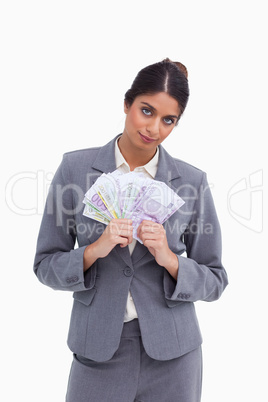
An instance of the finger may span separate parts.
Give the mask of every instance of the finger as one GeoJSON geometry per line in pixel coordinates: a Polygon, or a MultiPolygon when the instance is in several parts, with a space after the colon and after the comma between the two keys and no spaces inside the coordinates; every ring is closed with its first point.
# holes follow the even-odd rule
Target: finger
{"type": "Polygon", "coordinates": [[[145,233],[141,234],[141,240],[145,241],[146,240],[162,240],[163,238],[163,236],[161,234],[157,233],[145,233]]]}
{"type": "Polygon", "coordinates": [[[157,247],[157,241],[154,239],[145,239],[143,242],[144,246],[148,248],[150,247],[154,249],[157,247]]]}
{"type": "Polygon", "coordinates": [[[124,219],[120,218],[118,219],[112,219],[110,222],[110,224],[114,224],[119,225],[123,224],[132,225],[132,220],[130,219],[124,219]]]}
{"type": "Polygon", "coordinates": [[[164,238],[158,238],[146,237],[141,239],[143,243],[146,247],[152,247],[159,250],[165,248],[166,246],[166,242],[164,238]]]}
{"type": "Polygon", "coordinates": [[[129,238],[127,239],[132,239],[133,237],[133,229],[121,229],[119,230],[112,230],[110,233],[111,236],[116,238],[120,237],[129,238]]]}
{"type": "Polygon", "coordinates": [[[157,223],[153,224],[144,224],[140,225],[139,229],[139,233],[156,233],[154,234],[160,233],[164,230],[162,226],[163,225],[156,224],[157,223]]]}
{"type": "Polygon", "coordinates": [[[133,228],[132,226],[130,227],[125,227],[121,228],[117,227],[118,228],[112,228],[112,230],[114,233],[115,234],[121,235],[123,236],[127,236],[133,233],[133,228]]]}
{"type": "Polygon", "coordinates": [[[143,224],[152,224],[157,223],[151,220],[144,220],[140,223],[143,224]]]}
{"type": "Polygon", "coordinates": [[[141,222],[141,226],[145,226],[146,228],[146,226],[155,227],[164,227],[161,224],[154,221],[147,220],[144,220],[141,222]]]}
{"type": "Polygon", "coordinates": [[[116,244],[120,244],[120,248],[121,246],[122,248],[128,246],[129,243],[128,238],[124,237],[121,237],[119,242],[116,244]]]}
{"type": "Polygon", "coordinates": [[[125,229],[121,229],[117,228],[110,233],[110,234],[112,237],[116,242],[116,244],[118,244],[122,242],[125,244],[126,242],[126,245],[131,243],[133,240],[133,228],[132,226],[125,229]]]}
{"type": "Polygon", "coordinates": [[[121,234],[125,235],[129,235],[132,234],[133,230],[133,226],[128,224],[124,224],[122,223],[120,224],[112,224],[109,226],[109,230],[111,234],[116,234],[121,235],[121,234]]]}
{"type": "Polygon", "coordinates": [[[127,243],[126,245],[130,244],[131,242],[132,244],[133,239],[133,235],[131,234],[132,235],[125,236],[121,236],[120,235],[121,239],[126,239],[127,243]]]}

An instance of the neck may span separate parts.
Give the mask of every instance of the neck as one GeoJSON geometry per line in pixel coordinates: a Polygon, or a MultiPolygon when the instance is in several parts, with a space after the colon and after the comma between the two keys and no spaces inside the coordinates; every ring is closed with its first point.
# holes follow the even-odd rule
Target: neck
{"type": "Polygon", "coordinates": [[[154,156],[156,152],[156,148],[150,152],[146,150],[140,149],[134,149],[132,144],[130,144],[126,141],[125,140],[124,136],[123,136],[119,138],[118,142],[118,146],[123,156],[130,167],[131,171],[135,169],[137,167],[146,165],[154,156]]]}

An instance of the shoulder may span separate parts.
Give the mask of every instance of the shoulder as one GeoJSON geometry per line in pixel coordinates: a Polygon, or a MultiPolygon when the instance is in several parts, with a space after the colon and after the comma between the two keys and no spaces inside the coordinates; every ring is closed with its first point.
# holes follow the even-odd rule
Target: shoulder
{"type": "Polygon", "coordinates": [[[189,185],[195,187],[193,188],[198,188],[203,185],[206,185],[207,180],[207,176],[206,172],[199,168],[189,163],[179,159],[174,158],[174,163],[176,164],[178,172],[179,172],[181,181],[184,185],[189,185]]]}
{"type": "Polygon", "coordinates": [[[92,172],[92,165],[94,161],[97,157],[97,155],[101,147],[90,148],[77,150],[66,152],[62,155],[62,160],[55,174],[54,179],[66,183],[79,183],[84,178],[86,174],[92,172]]]}
{"type": "Polygon", "coordinates": [[[189,174],[196,176],[202,176],[205,172],[199,168],[189,163],[177,158],[173,158],[175,165],[176,163],[177,168],[182,175],[191,173],[189,174]]]}
{"type": "Polygon", "coordinates": [[[98,157],[98,154],[102,147],[91,147],[93,148],[88,148],[77,150],[66,152],[63,154],[62,161],[62,165],[64,169],[66,169],[73,174],[77,173],[78,175],[83,174],[92,170],[92,166],[94,162],[98,157]]]}
{"type": "Polygon", "coordinates": [[[169,169],[172,169],[180,175],[178,176],[182,176],[185,174],[196,176],[202,176],[204,172],[199,168],[189,163],[188,163],[181,159],[175,157],[168,152],[164,147],[160,145],[159,147],[160,153],[159,161],[163,168],[166,167],[169,169]]]}
{"type": "Polygon", "coordinates": [[[77,150],[66,152],[63,155],[63,159],[71,163],[73,162],[80,161],[80,162],[86,160],[92,159],[98,153],[101,148],[102,147],[91,147],[93,148],[88,148],[77,150]]]}
{"type": "Polygon", "coordinates": [[[115,141],[118,136],[117,136],[105,144],[100,146],[76,150],[64,153],[63,160],[67,162],[71,166],[79,164],[85,167],[92,166],[96,162],[98,167],[102,166],[107,160],[110,161],[112,153],[114,150],[114,145],[115,141]]]}
{"type": "Polygon", "coordinates": [[[162,148],[162,152],[164,164],[166,168],[171,170],[171,176],[175,179],[180,179],[180,182],[191,184],[196,186],[200,185],[206,175],[204,171],[197,167],[183,160],[170,155],[167,151],[162,148]]]}

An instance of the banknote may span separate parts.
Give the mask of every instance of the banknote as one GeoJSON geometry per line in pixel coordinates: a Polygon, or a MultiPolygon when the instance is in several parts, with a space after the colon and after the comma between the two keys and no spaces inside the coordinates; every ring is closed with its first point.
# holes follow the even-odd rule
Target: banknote
{"type": "Polygon", "coordinates": [[[164,183],[147,177],[143,173],[137,172],[122,173],[118,169],[113,172],[101,175],[86,193],[83,201],[85,205],[83,213],[85,216],[107,225],[113,218],[125,218],[132,219],[133,223],[133,234],[134,238],[141,242],[137,234],[138,227],[144,219],[153,221],[162,224],[185,203],[171,188],[164,183]]]}
{"type": "Polygon", "coordinates": [[[108,225],[111,219],[106,216],[103,214],[99,212],[94,208],[90,205],[86,203],[83,214],[88,217],[93,219],[97,221],[105,224],[108,225]]]}

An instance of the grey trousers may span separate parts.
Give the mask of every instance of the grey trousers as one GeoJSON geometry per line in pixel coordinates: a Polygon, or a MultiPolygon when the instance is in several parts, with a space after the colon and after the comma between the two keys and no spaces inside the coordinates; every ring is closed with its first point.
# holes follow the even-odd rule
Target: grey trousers
{"type": "Polygon", "coordinates": [[[105,362],[96,362],[75,354],[70,373],[66,398],[66,402],[200,402],[201,398],[202,368],[202,356],[201,347],[190,352],[178,358],[166,361],[160,361],[152,359],[146,354],[142,342],[138,321],[137,319],[124,324],[119,348],[111,359],[105,362]]]}

